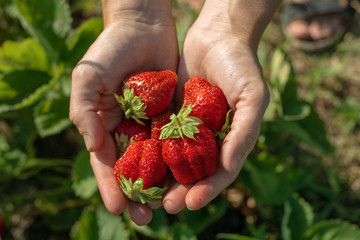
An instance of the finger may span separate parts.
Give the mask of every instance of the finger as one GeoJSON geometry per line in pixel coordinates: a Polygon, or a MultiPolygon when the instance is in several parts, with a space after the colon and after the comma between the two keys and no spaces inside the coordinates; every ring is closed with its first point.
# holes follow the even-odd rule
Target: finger
{"type": "Polygon", "coordinates": [[[192,185],[188,184],[184,185],[177,182],[168,190],[168,191],[164,198],[163,202],[163,206],[165,210],[169,213],[174,214],[179,212],[186,207],[185,199],[188,192],[192,185]]]}
{"type": "Polygon", "coordinates": [[[259,85],[258,88],[250,93],[243,93],[243,95],[239,97],[231,126],[231,130],[224,140],[220,154],[221,163],[224,169],[229,172],[238,173],[242,167],[243,163],[248,155],[252,150],[256,142],[260,132],[260,129],[263,116],[268,104],[268,100],[269,96],[268,91],[265,85],[263,86],[259,85]]]}
{"type": "Polygon", "coordinates": [[[86,63],[81,63],[73,70],[72,81],[72,89],[70,103],[70,110],[69,117],[79,130],[80,134],[83,135],[86,146],[89,151],[95,151],[101,147],[103,141],[104,129],[101,118],[97,113],[99,109],[98,103],[99,103],[101,87],[100,78],[94,69],[86,63]]]}
{"type": "Polygon", "coordinates": [[[146,205],[140,203],[134,202],[129,200],[128,207],[128,209],[130,217],[134,223],[140,226],[148,224],[151,221],[152,217],[152,210],[146,205]]]}
{"type": "Polygon", "coordinates": [[[219,168],[214,174],[200,181],[193,186],[189,191],[186,196],[185,200],[187,208],[191,210],[198,210],[206,205],[223,191],[227,187],[235,180],[238,174],[236,173],[228,173],[224,168],[219,168]]]}
{"type": "Polygon", "coordinates": [[[91,153],[91,165],[98,183],[98,187],[104,203],[109,212],[116,214],[121,214],[125,209],[127,205],[127,199],[120,188],[116,179],[113,173],[113,167],[116,161],[116,156],[115,145],[112,138],[110,134],[106,134],[104,138],[104,146],[99,151],[91,153]]]}
{"type": "Polygon", "coordinates": [[[155,209],[157,209],[161,207],[163,205],[160,203],[158,204],[147,204],[148,206],[149,207],[154,210],[155,209]]]}

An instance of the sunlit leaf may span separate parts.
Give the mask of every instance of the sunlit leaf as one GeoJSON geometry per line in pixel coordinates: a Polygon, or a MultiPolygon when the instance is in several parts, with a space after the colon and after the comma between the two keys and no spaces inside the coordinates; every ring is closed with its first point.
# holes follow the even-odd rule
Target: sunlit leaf
{"type": "Polygon", "coordinates": [[[52,135],[59,133],[71,125],[71,121],[69,119],[69,98],[61,98],[59,99],[51,99],[45,100],[39,103],[34,110],[34,122],[40,136],[44,137],[52,135]]]}
{"type": "Polygon", "coordinates": [[[356,240],[360,239],[360,230],[357,226],[341,220],[326,220],[316,224],[306,232],[306,240],[356,240]]]}
{"type": "Polygon", "coordinates": [[[283,50],[279,48],[277,48],[274,52],[273,56],[271,60],[270,71],[271,71],[270,82],[281,94],[283,92],[288,82],[293,80],[293,71],[292,66],[289,60],[289,59],[283,50]]]}
{"type": "Polygon", "coordinates": [[[68,45],[68,50],[65,57],[67,61],[68,61],[74,65],[80,60],[87,50],[96,39],[99,35],[103,29],[103,23],[102,19],[98,18],[94,18],[84,22],[76,31],[75,34],[71,39],[68,45]]]}
{"type": "Polygon", "coordinates": [[[90,207],[85,210],[82,216],[78,222],[74,226],[72,230],[71,236],[73,240],[96,240],[100,239],[113,240],[125,240],[129,239],[129,233],[126,228],[121,216],[110,214],[105,208],[101,207],[94,208],[90,207]]]}
{"type": "Polygon", "coordinates": [[[65,43],[65,36],[69,31],[71,27],[71,19],[69,9],[66,2],[63,0],[14,0],[19,12],[18,16],[25,30],[42,45],[53,63],[59,63],[59,54],[63,48],[65,43]]]}
{"type": "Polygon", "coordinates": [[[282,236],[284,240],[305,240],[305,233],[308,228],[312,225],[314,218],[314,214],[312,208],[308,202],[296,195],[292,195],[294,196],[284,203],[284,215],[282,219],[281,232],[282,230],[282,236]]]}
{"type": "Polygon", "coordinates": [[[22,107],[33,103],[41,97],[48,83],[50,79],[50,76],[44,72],[32,70],[24,70],[20,71],[15,71],[5,75],[0,79],[0,113],[21,108],[22,107]]]}
{"type": "Polygon", "coordinates": [[[17,42],[8,40],[3,43],[0,49],[0,71],[7,72],[11,72],[17,70],[24,70],[29,69],[34,70],[38,70],[46,72],[49,70],[49,61],[44,50],[40,44],[34,39],[29,38],[23,41],[17,42]]]}

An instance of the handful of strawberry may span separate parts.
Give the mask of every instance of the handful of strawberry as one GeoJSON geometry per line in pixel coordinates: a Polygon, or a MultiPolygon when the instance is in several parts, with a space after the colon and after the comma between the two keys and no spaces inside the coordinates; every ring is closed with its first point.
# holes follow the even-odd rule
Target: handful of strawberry
{"type": "Polygon", "coordinates": [[[127,119],[119,124],[115,131],[115,138],[118,145],[120,156],[114,167],[114,174],[117,179],[122,190],[130,199],[143,203],[158,203],[154,200],[160,199],[166,190],[165,181],[169,169],[175,179],[182,184],[191,183],[202,179],[214,173],[218,164],[218,151],[215,136],[225,136],[229,129],[229,115],[226,99],[219,87],[213,86],[202,77],[192,77],[183,87],[183,106],[177,115],[166,110],[174,92],[177,82],[177,75],[168,69],[161,71],[144,71],[132,74],[125,79],[120,96],[115,94],[116,98],[124,110],[127,119]]]}

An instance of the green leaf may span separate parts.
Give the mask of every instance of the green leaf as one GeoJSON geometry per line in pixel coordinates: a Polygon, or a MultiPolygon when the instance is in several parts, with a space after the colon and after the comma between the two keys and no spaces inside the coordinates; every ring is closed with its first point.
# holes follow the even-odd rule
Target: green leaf
{"type": "Polygon", "coordinates": [[[270,79],[269,79],[272,86],[276,87],[279,92],[282,93],[288,83],[288,81],[292,81],[294,76],[294,72],[290,61],[286,53],[283,49],[279,48],[277,48],[274,52],[273,56],[272,56],[270,68],[271,74],[270,79]]]}
{"type": "Polygon", "coordinates": [[[328,138],[327,132],[324,121],[322,120],[316,112],[315,109],[312,109],[311,113],[305,118],[298,121],[300,127],[303,129],[310,135],[311,141],[306,141],[309,145],[314,147],[320,151],[325,154],[328,154],[334,151],[334,149],[328,138]]]}
{"type": "Polygon", "coordinates": [[[343,119],[342,123],[343,125],[344,132],[349,135],[352,135],[358,124],[360,124],[360,105],[356,97],[354,96],[348,96],[344,101],[340,101],[336,106],[334,113],[337,117],[339,117],[343,119]]]}
{"type": "Polygon", "coordinates": [[[324,127],[324,123],[322,122],[314,111],[312,111],[309,116],[303,119],[296,121],[288,121],[283,118],[277,117],[273,121],[264,123],[269,130],[276,132],[282,133],[286,132],[290,133],[296,137],[301,141],[318,150],[323,153],[329,153],[333,151],[333,149],[327,137],[326,131],[324,127]]]}
{"type": "Polygon", "coordinates": [[[42,45],[53,63],[58,63],[59,61],[58,55],[62,50],[65,45],[65,36],[69,31],[71,27],[71,20],[69,8],[67,4],[64,0],[14,0],[19,12],[19,18],[25,30],[42,45]]]}
{"type": "Polygon", "coordinates": [[[301,198],[297,195],[292,195],[294,196],[284,203],[284,215],[282,219],[281,232],[282,230],[282,236],[284,240],[301,240],[305,239],[305,233],[309,227],[313,224],[314,214],[312,208],[308,202],[301,198]]]}
{"type": "Polygon", "coordinates": [[[226,200],[220,197],[218,197],[201,209],[197,211],[186,211],[184,215],[185,215],[185,217],[184,221],[192,231],[195,235],[198,234],[222,217],[225,213],[227,209],[228,205],[226,200]]]}
{"type": "Polygon", "coordinates": [[[105,209],[103,208],[98,208],[96,211],[97,223],[99,227],[99,238],[97,239],[110,239],[108,240],[115,239],[113,240],[121,239],[125,239],[123,240],[129,239],[129,235],[127,230],[126,229],[121,217],[110,213],[105,209]]]}
{"type": "Polygon", "coordinates": [[[287,120],[298,120],[307,117],[310,113],[311,107],[306,103],[298,100],[297,91],[297,84],[295,80],[295,73],[293,69],[292,64],[289,58],[284,50],[278,47],[274,53],[271,62],[271,75],[269,79],[269,85],[270,91],[272,96],[269,108],[265,115],[265,120],[272,120],[275,111],[279,116],[287,120]]]}
{"type": "Polygon", "coordinates": [[[316,224],[306,232],[306,239],[309,240],[356,240],[360,239],[360,230],[358,226],[350,224],[350,223],[340,220],[336,219],[338,220],[330,220],[322,221],[316,224]]]}
{"type": "Polygon", "coordinates": [[[31,158],[27,160],[25,165],[21,174],[18,178],[22,179],[26,179],[37,174],[42,170],[47,168],[50,169],[57,170],[61,168],[62,167],[71,167],[73,163],[71,160],[63,159],[58,159],[54,158],[50,159],[38,158],[31,158]]]}
{"type": "Polygon", "coordinates": [[[76,240],[98,240],[99,232],[99,227],[97,223],[96,209],[88,208],[84,210],[83,214],[79,220],[75,225],[73,225],[71,232],[71,239],[76,240]]]}
{"type": "Polygon", "coordinates": [[[43,71],[48,72],[50,67],[49,64],[49,60],[44,50],[40,44],[36,40],[29,38],[23,41],[19,42],[12,41],[8,40],[3,43],[0,49],[0,72],[11,72],[17,70],[23,70],[27,69],[43,71]]]}
{"type": "Polygon", "coordinates": [[[76,159],[73,167],[72,178],[72,183],[73,181],[72,187],[76,195],[84,199],[88,199],[90,198],[97,192],[98,188],[96,180],[90,164],[90,156],[88,152],[89,151],[83,151],[78,155],[76,159]]]}
{"type": "Polygon", "coordinates": [[[259,239],[255,238],[247,236],[236,234],[230,234],[222,233],[217,235],[217,239],[235,240],[257,240],[259,239]]]}
{"type": "Polygon", "coordinates": [[[78,222],[73,226],[71,234],[71,238],[74,240],[96,240],[100,239],[113,240],[119,240],[117,239],[125,240],[129,239],[129,233],[126,228],[121,216],[114,215],[108,212],[105,208],[101,207],[96,208],[90,207],[84,210],[84,212],[82,216],[78,222]]]}
{"type": "Polygon", "coordinates": [[[283,104],[283,112],[284,116],[283,116],[285,120],[291,120],[289,121],[299,120],[303,119],[310,115],[311,111],[311,108],[309,104],[305,103],[306,102],[295,101],[291,103],[285,101],[284,100],[283,104]],[[285,102],[288,104],[284,104],[284,103],[285,102]]]}
{"type": "Polygon", "coordinates": [[[54,16],[52,24],[52,30],[53,28],[55,34],[60,37],[65,37],[70,32],[71,28],[72,21],[70,8],[66,1],[64,0],[57,0],[55,1],[54,2],[54,16]]]}
{"type": "Polygon", "coordinates": [[[290,169],[288,165],[286,169],[275,161],[269,156],[265,154],[259,154],[256,158],[252,158],[246,161],[243,169],[240,175],[244,183],[250,190],[252,195],[256,200],[257,202],[278,205],[283,204],[292,194],[299,186],[298,180],[299,176],[298,172],[294,169],[290,169]]]}
{"type": "Polygon", "coordinates": [[[26,154],[21,151],[21,150],[16,148],[10,144],[10,143],[5,136],[5,135],[0,132],[0,180],[6,180],[19,176],[26,163],[26,154]]]}
{"type": "Polygon", "coordinates": [[[33,103],[41,97],[45,89],[42,89],[47,86],[50,79],[50,76],[45,73],[40,71],[30,70],[23,70],[21,71],[15,71],[5,75],[0,79],[0,113],[12,110],[20,109],[22,107],[27,106],[33,103]]]}
{"type": "Polygon", "coordinates": [[[163,208],[153,209],[153,216],[151,222],[148,224],[143,226],[139,226],[135,224],[135,223],[131,221],[132,227],[134,227],[136,231],[147,237],[154,239],[168,239],[169,234],[170,230],[169,221],[167,214],[163,208]]]}
{"type": "Polygon", "coordinates": [[[103,29],[103,22],[101,18],[93,18],[83,23],[77,30],[75,34],[70,40],[68,46],[68,51],[65,57],[67,61],[74,65],[79,62],[88,49],[91,45],[96,39],[99,35],[103,29]]]}
{"type": "Polygon", "coordinates": [[[269,235],[267,232],[268,227],[267,223],[263,223],[259,226],[255,226],[256,223],[251,223],[248,221],[246,221],[246,225],[249,232],[251,236],[258,240],[265,240],[270,239],[269,235]]]}
{"type": "Polygon", "coordinates": [[[40,136],[44,137],[52,135],[59,133],[71,125],[71,121],[69,119],[69,98],[61,98],[59,99],[51,99],[45,100],[39,103],[34,110],[34,122],[40,136]]]}
{"type": "Polygon", "coordinates": [[[171,228],[171,240],[195,240],[197,239],[193,232],[187,224],[180,222],[176,222],[178,223],[173,224],[171,228]]]}

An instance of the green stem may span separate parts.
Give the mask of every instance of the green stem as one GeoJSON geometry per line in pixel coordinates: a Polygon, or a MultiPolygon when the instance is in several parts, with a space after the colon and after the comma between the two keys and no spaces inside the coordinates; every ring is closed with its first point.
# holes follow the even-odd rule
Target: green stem
{"type": "Polygon", "coordinates": [[[133,111],[131,107],[130,108],[126,110],[125,115],[128,119],[131,115],[133,111]]]}
{"type": "Polygon", "coordinates": [[[180,121],[180,118],[176,117],[175,119],[176,125],[177,127],[181,127],[182,125],[182,121],[180,121]]]}

